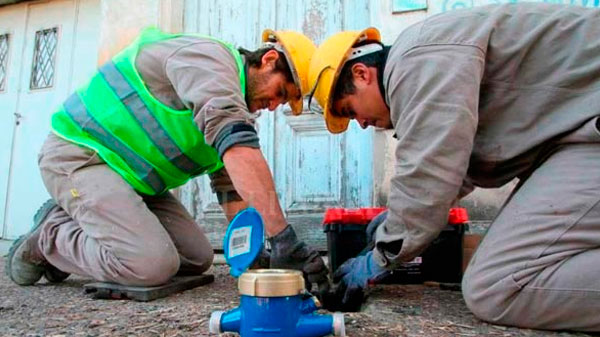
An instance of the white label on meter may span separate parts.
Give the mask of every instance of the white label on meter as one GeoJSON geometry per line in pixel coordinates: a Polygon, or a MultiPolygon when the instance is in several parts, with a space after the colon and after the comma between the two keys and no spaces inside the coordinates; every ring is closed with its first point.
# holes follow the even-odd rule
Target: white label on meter
{"type": "Polygon", "coordinates": [[[229,240],[229,258],[244,254],[249,252],[251,247],[251,238],[252,226],[247,226],[234,229],[231,233],[229,240]]]}

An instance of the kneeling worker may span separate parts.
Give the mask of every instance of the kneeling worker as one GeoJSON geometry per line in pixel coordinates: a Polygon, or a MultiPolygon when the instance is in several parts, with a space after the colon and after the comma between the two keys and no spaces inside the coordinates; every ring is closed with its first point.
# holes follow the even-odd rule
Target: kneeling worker
{"type": "Polygon", "coordinates": [[[44,275],[50,281],[60,281],[72,273],[122,285],[150,286],[163,284],[176,274],[201,274],[212,265],[213,250],[202,230],[183,206],[169,191],[204,173],[211,174],[212,186],[228,218],[249,204],[262,214],[272,247],[271,266],[303,270],[309,281],[327,287],[327,270],[319,254],[297,238],[293,228],[287,224],[278,201],[270,171],[260,150],[252,113],[262,109],[274,110],[277,106],[289,102],[295,114],[301,113],[309,61],[315,49],[314,44],[304,35],[294,32],[264,30],[263,37],[264,45],[256,51],[238,50],[231,45],[213,38],[192,35],[166,34],[156,29],[147,29],[129,46],[100,68],[88,83],[68,98],[52,118],[52,131],[39,154],[39,164],[43,180],[52,198],[36,213],[33,229],[14,243],[8,257],[7,274],[18,285],[33,285],[44,275]]]}
{"type": "Polygon", "coordinates": [[[528,328],[600,331],[600,132],[600,10],[535,2],[477,7],[435,15],[404,30],[391,47],[382,45],[377,30],[338,33],[324,42],[314,54],[309,71],[309,85],[314,88],[314,98],[322,105],[327,128],[334,133],[344,132],[352,118],[364,128],[372,126],[393,130],[397,139],[395,173],[391,180],[387,219],[377,228],[373,250],[342,265],[336,273],[346,302],[354,300],[370,282],[376,282],[383,273],[418,256],[445,226],[450,205],[472,190],[472,186],[499,187],[517,178],[519,184],[490,227],[464,275],[462,289],[466,304],[477,317],[490,322],[528,328]]]}

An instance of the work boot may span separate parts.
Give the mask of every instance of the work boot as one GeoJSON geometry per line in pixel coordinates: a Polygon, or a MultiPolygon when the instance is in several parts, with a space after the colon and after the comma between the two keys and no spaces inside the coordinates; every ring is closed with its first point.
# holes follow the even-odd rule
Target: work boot
{"type": "Polygon", "coordinates": [[[50,282],[59,282],[65,279],[68,275],[49,264],[43,256],[39,247],[38,242],[41,231],[41,225],[53,208],[57,206],[51,198],[41,206],[34,216],[33,227],[30,232],[18,238],[12,245],[7,256],[6,273],[12,281],[20,285],[34,285],[44,274],[50,282]]]}

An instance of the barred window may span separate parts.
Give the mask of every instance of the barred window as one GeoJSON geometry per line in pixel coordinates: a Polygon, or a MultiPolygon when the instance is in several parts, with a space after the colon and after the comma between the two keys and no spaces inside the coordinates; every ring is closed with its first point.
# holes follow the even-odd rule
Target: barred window
{"type": "Polygon", "coordinates": [[[4,34],[0,36],[0,91],[3,91],[5,88],[6,77],[7,71],[8,56],[9,40],[9,34],[4,34]]]}
{"type": "Polygon", "coordinates": [[[34,50],[32,70],[30,84],[30,89],[38,89],[50,87],[53,85],[55,70],[55,62],[58,34],[58,27],[41,30],[36,32],[34,50]]]}

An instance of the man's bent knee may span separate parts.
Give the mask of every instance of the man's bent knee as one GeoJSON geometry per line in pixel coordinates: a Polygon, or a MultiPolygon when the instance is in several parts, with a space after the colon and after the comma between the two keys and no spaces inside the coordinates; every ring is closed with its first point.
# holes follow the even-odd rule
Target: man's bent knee
{"type": "Polygon", "coordinates": [[[207,250],[203,256],[202,260],[198,261],[197,265],[197,269],[199,273],[202,273],[209,269],[212,266],[214,258],[214,253],[211,246],[211,248],[207,250]]]}
{"type": "Polygon", "coordinates": [[[182,257],[180,267],[180,273],[186,275],[198,275],[202,274],[206,271],[212,266],[214,258],[214,253],[211,247],[209,247],[203,251],[192,259],[182,257]]]}
{"type": "Polygon", "coordinates": [[[163,284],[170,280],[178,271],[180,264],[179,255],[175,249],[165,249],[159,254],[156,252],[146,255],[137,257],[129,263],[129,268],[130,272],[127,278],[128,285],[139,286],[155,286],[163,284]]]}
{"type": "Polygon", "coordinates": [[[462,290],[464,301],[471,312],[477,317],[482,320],[490,322],[497,322],[499,314],[503,309],[499,306],[503,305],[497,301],[498,296],[490,296],[489,291],[494,284],[491,282],[484,282],[482,279],[482,275],[476,275],[470,265],[462,279],[462,290]]]}
{"type": "Polygon", "coordinates": [[[520,322],[517,322],[519,314],[514,313],[516,307],[512,303],[518,299],[521,288],[515,282],[510,274],[500,278],[491,276],[491,271],[478,271],[470,265],[462,279],[462,289],[463,297],[468,308],[477,318],[491,323],[515,326],[521,326],[520,322]]]}

